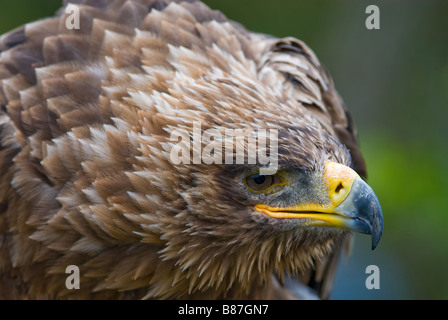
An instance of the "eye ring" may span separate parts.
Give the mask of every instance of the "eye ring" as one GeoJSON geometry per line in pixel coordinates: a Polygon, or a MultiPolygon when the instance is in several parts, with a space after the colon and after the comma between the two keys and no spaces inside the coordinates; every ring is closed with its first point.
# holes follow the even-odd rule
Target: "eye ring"
{"type": "Polygon", "coordinates": [[[256,173],[257,174],[252,174],[245,177],[244,181],[246,188],[255,193],[261,193],[266,192],[276,185],[284,185],[284,180],[277,175],[263,175],[256,173]]]}

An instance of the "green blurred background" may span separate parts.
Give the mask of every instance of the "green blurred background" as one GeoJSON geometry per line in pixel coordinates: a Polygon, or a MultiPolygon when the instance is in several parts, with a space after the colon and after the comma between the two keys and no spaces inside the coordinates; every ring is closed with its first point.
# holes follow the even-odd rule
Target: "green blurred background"
{"type": "MultiPolygon", "coordinates": [[[[440,0],[413,1],[309,0],[204,0],[211,7],[223,11],[228,17],[245,25],[248,29],[281,37],[292,36],[305,41],[314,51],[333,76],[336,86],[351,111],[358,128],[361,146],[367,162],[369,174],[368,181],[379,197],[384,213],[384,227],[383,238],[375,251],[370,251],[370,238],[364,235],[357,235],[352,256],[341,261],[332,298],[337,299],[448,299],[448,73],[448,1],[440,0]],[[365,286],[366,268],[370,263],[380,267],[380,289],[367,290],[365,286]],[[365,26],[366,6],[376,4],[380,10],[380,30],[368,30],[365,26]]],[[[13,1],[0,1],[0,34],[24,23],[53,14],[61,4],[60,0],[17,0],[13,1]]]]}

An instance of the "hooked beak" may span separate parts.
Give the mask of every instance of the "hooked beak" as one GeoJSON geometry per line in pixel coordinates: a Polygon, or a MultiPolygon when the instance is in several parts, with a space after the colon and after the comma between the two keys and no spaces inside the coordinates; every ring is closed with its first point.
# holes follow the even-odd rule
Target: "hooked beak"
{"type": "Polygon", "coordinates": [[[378,199],[371,187],[364,181],[359,176],[355,171],[348,167],[334,162],[327,162],[325,166],[324,179],[330,202],[325,204],[315,203],[300,204],[289,207],[271,207],[260,203],[255,206],[256,210],[275,218],[306,219],[304,225],[313,226],[329,226],[347,229],[357,232],[371,235],[372,239],[372,251],[376,247],[382,235],[383,223],[383,216],[381,207],[378,199]]]}

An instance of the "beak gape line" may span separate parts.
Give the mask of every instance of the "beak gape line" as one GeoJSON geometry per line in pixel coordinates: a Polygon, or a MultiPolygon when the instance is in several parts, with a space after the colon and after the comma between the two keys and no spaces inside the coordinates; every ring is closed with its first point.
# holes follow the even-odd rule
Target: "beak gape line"
{"type": "Polygon", "coordinates": [[[176,128],[170,134],[170,141],[175,143],[170,150],[169,159],[174,165],[183,164],[256,164],[260,165],[260,174],[265,175],[272,175],[276,173],[278,169],[278,129],[259,129],[255,130],[245,127],[247,129],[211,128],[201,131],[201,122],[193,121],[192,135],[188,130],[176,128]],[[245,156],[247,152],[247,160],[245,156]]]}
{"type": "Polygon", "coordinates": [[[255,206],[256,210],[269,216],[275,218],[300,219],[305,219],[304,226],[328,226],[348,229],[360,233],[371,234],[372,238],[372,250],[376,247],[382,235],[383,223],[383,216],[381,207],[378,199],[369,185],[359,177],[355,171],[346,166],[332,162],[327,162],[325,166],[324,178],[330,202],[325,204],[317,203],[312,203],[300,204],[289,207],[272,207],[261,204],[255,206]]]}

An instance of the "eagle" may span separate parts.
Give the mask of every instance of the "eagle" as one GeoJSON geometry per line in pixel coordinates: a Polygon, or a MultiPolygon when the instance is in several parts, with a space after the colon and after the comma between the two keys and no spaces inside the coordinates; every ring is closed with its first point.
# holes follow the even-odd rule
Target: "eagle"
{"type": "Polygon", "coordinates": [[[349,250],[355,232],[371,235],[372,249],[376,247],[382,234],[383,218],[379,200],[366,182],[366,166],[359,147],[355,125],[328,72],[308,46],[296,38],[280,38],[251,31],[197,0],[70,0],[52,17],[29,23],[0,37],[0,299],[329,299],[340,255],[349,250]],[[72,274],[67,270],[77,270],[79,286],[74,288],[67,285],[72,274]]]}

